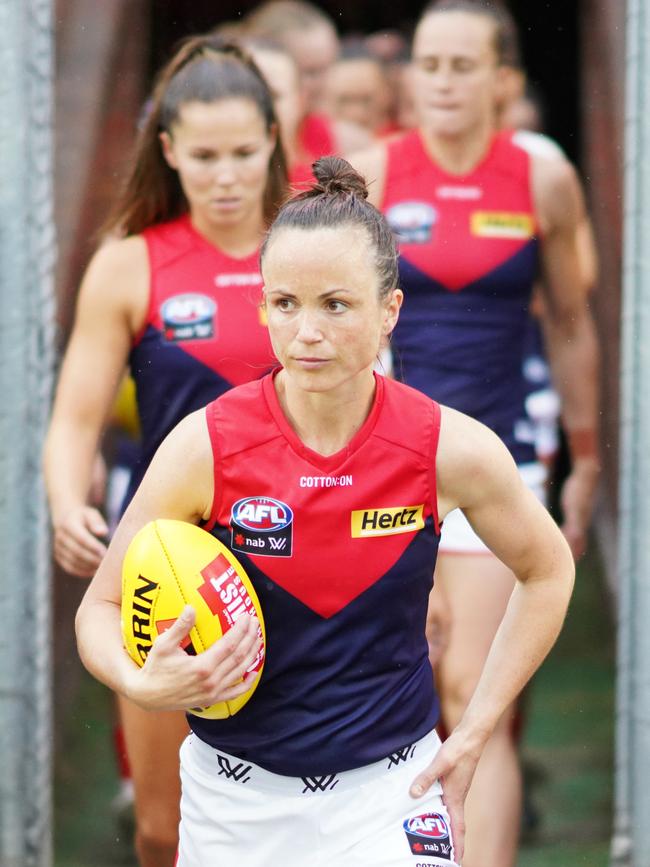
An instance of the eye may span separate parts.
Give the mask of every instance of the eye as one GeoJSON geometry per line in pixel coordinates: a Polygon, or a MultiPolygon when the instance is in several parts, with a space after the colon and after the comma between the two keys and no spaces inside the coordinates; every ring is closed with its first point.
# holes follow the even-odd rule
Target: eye
{"type": "Polygon", "coordinates": [[[207,162],[215,158],[214,152],[207,150],[197,150],[192,152],[191,156],[196,160],[203,162],[207,162]]]}
{"type": "Polygon", "coordinates": [[[437,59],[433,58],[429,58],[418,61],[417,64],[418,68],[422,71],[426,73],[432,73],[437,71],[439,64],[437,59]]]}
{"type": "Polygon", "coordinates": [[[293,299],[286,297],[281,297],[273,300],[272,305],[281,311],[285,312],[289,312],[295,309],[295,302],[293,299]]]}
{"type": "Polygon", "coordinates": [[[256,154],[257,152],[257,148],[249,147],[238,149],[235,153],[235,157],[239,159],[246,159],[256,154]]]}
{"type": "Polygon", "coordinates": [[[454,63],[454,69],[458,72],[464,73],[473,71],[475,69],[476,65],[474,61],[467,58],[457,58],[454,63]]]}
{"type": "Polygon", "coordinates": [[[340,300],[336,299],[328,299],[326,306],[328,311],[334,313],[341,313],[348,309],[348,305],[344,302],[340,300]]]}

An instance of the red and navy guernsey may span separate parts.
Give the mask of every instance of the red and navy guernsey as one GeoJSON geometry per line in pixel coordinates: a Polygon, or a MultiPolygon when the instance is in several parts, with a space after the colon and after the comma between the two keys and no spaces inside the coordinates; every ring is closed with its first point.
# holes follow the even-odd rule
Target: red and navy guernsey
{"type": "Polygon", "coordinates": [[[161,441],[187,414],[201,408],[232,387],[263,376],[276,364],[261,307],[262,285],[257,251],[244,258],[231,258],[203,237],[193,226],[188,215],[144,230],[150,266],[150,288],[149,307],[144,327],[134,342],[129,359],[130,370],[135,381],[142,436],[141,454],[133,472],[126,501],[130,500],[161,441]]]}
{"type": "Polygon", "coordinates": [[[428,655],[424,625],[439,541],[435,465],[440,422],[439,405],[415,390],[377,375],[374,403],[366,421],[344,450],[325,458],[304,445],[287,422],[276,396],[273,374],[225,394],[205,409],[214,454],[215,500],[207,528],[234,552],[246,569],[259,596],[267,631],[267,654],[263,677],[252,699],[232,718],[218,721],[189,716],[192,730],[210,745],[279,774],[306,777],[341,772],[383,759],[424,736],[436,725],[439,712],[428,655]]]}
{"type": "Polygon", "coordinates": [[[496,134],[484,159],[469,173],[462,176],[448,174],[427,155],[420,133],[416,130],[387,144],[387,178],[382,209],[397,238],[400,252],[399,273],[405,299],[392,340],[395,375],[424,393],[485,423],[502,438],[519,464],[536,459],[523,406],[527,392],[523,371],[523,340],[527,330],[529,300],[538,270],[538,227],[531,188],[529,154],[516,143],[516,135],[509,130],[496,134]]]}

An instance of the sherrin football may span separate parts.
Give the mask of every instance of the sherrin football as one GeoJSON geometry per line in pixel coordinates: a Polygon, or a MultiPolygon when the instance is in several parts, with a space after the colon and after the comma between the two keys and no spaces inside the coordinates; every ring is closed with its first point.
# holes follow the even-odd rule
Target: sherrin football
{"type": "Polygon", "coordinates": [[[247,672],[258,672],[250,690],[233,700],[221,702],[206,708],[191,708],[190,712],[199,716],[220,720],[233,715],[250,700],[259,682],[264,665],[266,638],[264,623],[257,595],[244,569],[228,549],[209,533],[192,524],[177,520],[159,519],[146,524],[132,539],[123,561],[121,618],[123,641],[130,656],[138,665],[143,666],[155,639],[173,624],[188,603],[196,610],[196,622],[183,646],[188,654],[197,654],[205,650],[231,628],[240,616],[256,614],[260,625],[261,649],[247,672]]]}

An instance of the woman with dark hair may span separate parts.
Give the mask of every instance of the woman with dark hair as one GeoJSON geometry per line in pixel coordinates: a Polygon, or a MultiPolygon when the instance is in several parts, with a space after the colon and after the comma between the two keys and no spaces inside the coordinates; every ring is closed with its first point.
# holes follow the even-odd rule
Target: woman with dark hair
{"type": "MultiPolygon", "coordinates": [[[[584,550],[598,476],[597,431],[598,423],[597,346],[577,240],[585,222],[583,196],[574,168],[561,155],[533,152],[521,145],[514,131],[497,129],[498,114],[511,78],[506,69],[516,61],[513,46],[514,25],[502,4],[482,0],[437,0],[426,7],[415,30],[413,46],[413,89],[419,128],[359,155],[353,162],[368,179],[374,203],[385,213],[400,243],[400,280],[406,304],[393,338],[394,370],[406,383],[486,424],[501,437],[516,461],[524,482],[543,499],[546,469],[538,460],[525,407],[527,387],[523,372],[523,337],[527,328],[531,291],[541,268],[545,295],[544,330],[554,383],[562,400],[562,416],[573,464],[562,491],[563,530],[576,557],[584,550]]],[[[445,725],[452,731],[465,712],[516,580],[496,550],[457,511],[448,516],[442,535],[436,582],[449,606],[451,629],[436,671],[445,725]]],[[[510,728],[511,709],[501,719],[479,765],[467,803],[467,867],[513,867],[520,821],[520,772],[510,728]]],[[[432,597],[431,635],[439,602],[437,588],[432,597]]]]}
{"type": "Polygon", "coordinates": [[[315,163],[316,185],[282,207],[261,248],[265,308],[272,345],[282,366],[262,379],[236,388],[184,420],[162,444],[122,520],[77,614],[78,647],[85,665],[96,677],[145,708],[174,709],[232,699],[250,687],[242,677],[258,649],[256,618],[241,617],[232,631],[198,656],[188,657],[179,647],[195,621],[191,607],[155,643],[141,670],[126,655],[120,635],[121,562],[132,536],[151,519],[172,518],[202,525],[241,559],[259,597],[266,624],[266,670],[253,696],[233,718],[215,721],[189,715],[192,732],[181,748],[182,801],[178,867],[293,865],[309,863],[331,867],[452,867],[461,863],[463,847],[463,802],[481,751],[502,714],[547,653],[561,626],[574,580],[570,549],[550,517],[521,481],[508,451],[494,434],[479,423],[373,371],[376,354],[397,323],[403,293],[397,288],[397,255],[389,224],[368,201],[364,180],[344,161],[330,156],[315,163]],[[516,576],[516,587],[473,698],[461,721],[442,747],[435,732],[439,707],[432,680],[424,629],[442,519],[458,506],[516,576]],[[241,503],[263,497],[280,502],[290,520],[291,549],[260,555],[253,529],[247,539],[232,529],[241,503]]]}
{"type": "MultiPolygon", "coordinates": [[[[108,239],[95,254],[82,283],[73,331],[63,364],[45,451],[45,471],[52,514],[57,562],[68,571],[86,578],[94,574],[105,553],[106,525],[100,513],[87,504],[92,462],[126,363],[135,381],[143,444],[126,498],[128,502],[162,440],[183,417],[235,385],[260,377],[275,363],[262,311],[258,254],[264,231],[286,193],[286,172],[271,95],[256,66],[240,49],[209,36],[187,40],[159,76],[128,181],[107,224],[108,239]]],[[[179,792],[177,751],[187,728],[182,714],[147,714],[130,701],[120,701],[136,797],[136,845],[142,867],[172,866],[176,848],[179,792]]]]}

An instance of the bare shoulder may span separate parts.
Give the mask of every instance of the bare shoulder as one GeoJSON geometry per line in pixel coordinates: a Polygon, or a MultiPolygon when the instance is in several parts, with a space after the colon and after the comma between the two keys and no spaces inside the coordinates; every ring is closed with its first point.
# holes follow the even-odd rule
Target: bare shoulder
{"type": "Polygon", "coordinates": [[[351,164],[367,181],[369,193],[369,199],[376,207],[380,207],[383,197],[387,157],[386,143],[378,142],[367,148],[350,153],[346,157],[351,164]]]}
{"type": "Polygon", "coordinates": [[[581,184],[576,169],[566,156],[560,153],[537,153],[531,155],[533,194],[537,211],[543,228],[547,232],[566,226],[575,226],[584,216],[584,208],[581,184]]]}
{"type": "Polygon", "coordinates": [[[149,285],[149,264],[146,244],[141,234],[124,238],[111,238],[103,242],[92,257],[83,279],[80,291],[79,304],[81,308],[89,308],[96,313],[119,314],[126,316],[133,331],[137,331],[145,314],[148,301],[149,285]]]}
{"type": "Polygon", "coordinates": [[[472,418],[448,407],[442,406],[440,435],[436,463],[438,498],[441,517],[456,507],[466,508],[477,504],[485,496],[490,496],[496,485],[511,483],[519,478],[513,459],[505,446],[496,434],[484,425],[472,418]]]}
{"type": "Polygon", "coordinates": [[[165,507],[165,512],[185,520],[193,518],[208,519],[210,512],[214,493],[212,445],[208,428],[205,407],[188,415],[170,432],[157,451],[142,483],[142,488],[158,504],[165,507]]]}

